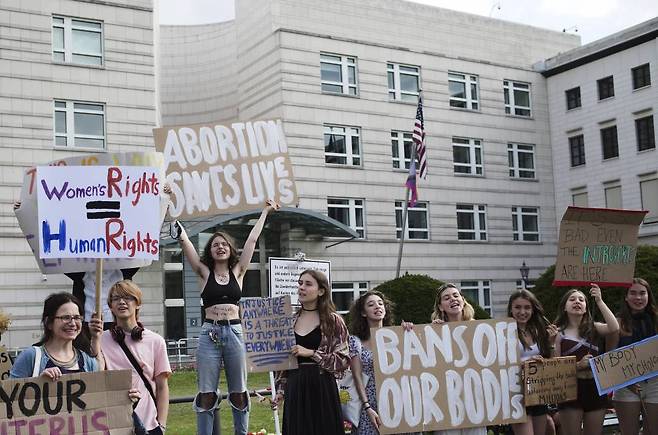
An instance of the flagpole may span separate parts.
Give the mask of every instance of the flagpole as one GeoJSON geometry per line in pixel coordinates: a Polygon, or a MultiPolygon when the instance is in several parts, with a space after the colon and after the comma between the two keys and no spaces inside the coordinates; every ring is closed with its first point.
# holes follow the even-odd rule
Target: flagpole
{"type": "MultiPolygon", "coordinates": [[[[410,193],[410,189],[408,185],[405,190],[405,199],[403,205],[403,209],[402,224],[400,240],[397,262],[396,273],[396,278],[399,278],[400,274],[401,266],[401,262],[405,237],[405,232],[406,224],[408,216],[408,204],[410,193]]],[[[416,152],[416,145],[412,143],[411,157],[410,161],[410,165],[415,164],[416,152]]]]}

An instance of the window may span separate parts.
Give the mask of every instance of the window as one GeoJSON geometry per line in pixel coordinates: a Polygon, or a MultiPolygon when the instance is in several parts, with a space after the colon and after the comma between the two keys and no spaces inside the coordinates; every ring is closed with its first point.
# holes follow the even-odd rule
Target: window
{"type": "Polygon", "coordinates": [[[588,207],[588,195],[587,191],[579,190],[577,191],[573,191],[572,194],[572,205],[578,207],[588,207]]]}
{"type": "Polygon", "coordinates": [[[649,210],[644,220],[645,224],[658,222],[658,179],[652,179],[646,180],[640,182],[642,209],[649,210]]]}
{"type": "Polygon", "coordinates": [[[605,78],[597,80],[598,96],[599,100],[607,99],[614,96],[614,82],[613,75],[605,78]]]}
{"type": "Polygon", "coordinates": [[[571,166],[573,167],[580,166],[585,164],[585,155],[584,140],[584,136],[581,134],[573,137],[569,137],[569,142],[571,158],[571,166]]]}
{"type": "Polygon", "coordinates": [[[477,175],[483,175],[482,152],[481,141],[477,139],[461,138],[457,138],[453,137],[452,141],[453,149],[454,173],[477,175]]]}
{"type": "Polygon", "coordinates": [[[104,108],[102,104],[76,102],[70,101],[63,101],[55,100],[54,105],[55,141],[55,146],[65,146],[79,148],[84,148],[105,149],[104,108]]]}
{"type": "Polygon", "coordinates": [[[603,160],[613,158],[619,156],[618,146],[617,127],[615,126],[611,126],[600,130],[601,137],[603,160]]]}
{"type": "Polygon", "coordinates": [[[463,296],[465,296],[470,301],[480,306],[491,316],[492,314],[490,280],[484,280],[482,281],[461,281],[460,285],[461,289],[460,290],[463,296]]]}
{"type": "Polygon", "coordinates": [[[654,132],[653,115],[641,118],[635,120],[636,134],[637,141],[638,151],[642,151],[655,148],[655,136],[654,132]]]}
{"type": "Polygon", "coordinates": [[[91,65],[103,65],[103,28],[101,22],[90,21],[66,17],[52,16],[52,44],[53,60],[57,62],[91,65]]]}
{"type": "Polygon", "coordinates": [[[478,83],[478,77],[475,75],[469,75],[467,74],[448,72],[449,83],[450,103],[451,107],[461,108],[473,110],[479,110],[478,83]]]}
{"type": "Polygon", "coordinates": [[[534,207],[512,207],[513,231],[513,240],[518,241],[539,241],[538,214],[538,208],[534,207]]]}
{"type": "Polygon", "coordinates": [[[567,107],[567,111],[575,108],[581,107],[581,100],[580,87],[576,87],[565,91],[566,97],[567,107]]]}
{"type": "MultiPolygon", "coordinates": [[[[409,207],[408,210],[407,224],[405,228],[405,239],[414,240],[429,240],[428,217],[427,203],[419,202],[413,207],[409,207]]],[[[396,238],[400,240],[401,232],[403,213],[403,201],[395,201],[396,229],[396,238]]]]}
{"type": "Polygon", "coordinates": [[[534,145],[528,144],[508,144],[509,177],[516,178],[533,179],[535,178],[534,157],[534,145]]]}
{"type": "MultiPolygon", "coordinates": [[[[534,288],[535,286],[535,281],[533,280],[528,279],[525,284],[525,288],[526,290],[530,290],[534,288]]],[[[516,280],[515,283],[516,289],[519,290],[523,289],[523,281],[521,280],[516,280]]]]}
{"type": "Polygon", "coordinates": [[[410,66],[391,63],[387,63],[387,71],[389,94],[390,100],[402,101],[417,102],[419,93],[420,86],[419,82],[420,78],[420,68],[416,66],[410,66]]]}
{"type": "Polygon", "coordinates": [[[340,222],[353,229],[358,233],[360,238],[365,238],[364,209],[364,199],[340,198],[327,198],[328,216],[340,222]]]}
{"type": "Polygon", "coordinates": [[[503,83],[504,87],[505,114],[508,114],[527,117],[531,116],[530,83],[528,83],[505,80],[503,83]]]}
{"type": "Polygon", "coordinates": [[[650,64],[648,63],[631,69],[632,77],[633,89],[637,89],[645,87],[650,86],[651,82],[650,71],[650,64]]]}
{"type": "Polygon", "coordinates": [[[350,307],[354,301],[364,293],[368,291],[368,282],[331,282],[331,293],[332,299],[336,307],[337,313],[344,314],[349,312],[350,307]]]}
{"type": "Polygon", "coordinates": [[[621,186],[617,185],[613,185],[604,187],[605,201],[606,208],[612,208],[619,209],[623,208],[622,201],[622,195],[621,186]]]}
{"type": "MultiPolygon", "coordinates": [[[[392,131],[391,136],[392,154],[393,168],[400,169],[409,169],[413,144],[412,137],[412,133],[396,131],[392,131]]],[[[418,168],[418,158],[416,158],[417,166],[418,168]]]]}
{"type": "Polygon", "coordinates": [[[321,73],[322,91],[325,92],[357,96],[358,93],[356,59],[357,58],[345,56],[321,53],[321,73]]]}
{"type": "Polygon", "coordinates": [[[486,223],[486,205],[458,204],[456,205],[458,236],[458,240],[476,240],[483,241],[487,240],[486,223]]]}
{"type": "Polygon", "coordinates": [[[353,166],[361,166],[360,143],[360,132],[359,128],[342,126],[330,126],[324,125],[324,132],[325,156],[325,163],[353,166]]]}

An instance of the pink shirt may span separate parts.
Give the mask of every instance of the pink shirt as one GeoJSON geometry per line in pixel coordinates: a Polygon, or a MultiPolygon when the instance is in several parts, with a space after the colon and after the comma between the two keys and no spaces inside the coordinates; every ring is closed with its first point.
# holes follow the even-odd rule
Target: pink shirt
{"type": "MultiPolygon", "coordinates": [[[[135,411],[142,421],[147,430],[152,430],[158,426],[156,406],[141,378],[117,342],[113,339],[108,329],[101,335],[101,347],[106,363],[106,370],[132,369],[132,387],[139,390],[141,397],[135,411]]],[[[125,342],[137,361],[141,363],[144,375],[150,382],[153,392],[157,394],[155,382],[155,378],[162,373],[167,373],[167,377],[172,373],[167,355],[165,340],[159,335],[145,328],[142,341],[134,341],[129,335],[125,337],[125,342]]]]}

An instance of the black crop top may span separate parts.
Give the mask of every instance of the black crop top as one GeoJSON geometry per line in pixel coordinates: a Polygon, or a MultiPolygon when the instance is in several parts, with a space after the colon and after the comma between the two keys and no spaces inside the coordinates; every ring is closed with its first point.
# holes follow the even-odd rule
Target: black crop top
{"type": "Polygon", "coordinates": [[[241,298],[241,289],[232,271],[229,271],[229,282],[225,285],[218,284],[215,278],[215,274],[212,270],[209,275],[205,286],[201,294],[204,309],[219,304],[231,304],[238,305],[239,301],[241,298]]]}

